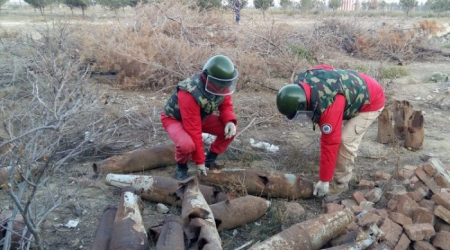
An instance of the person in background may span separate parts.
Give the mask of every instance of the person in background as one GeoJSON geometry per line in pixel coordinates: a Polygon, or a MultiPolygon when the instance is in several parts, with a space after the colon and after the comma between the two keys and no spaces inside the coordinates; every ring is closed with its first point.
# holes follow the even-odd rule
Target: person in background
{"type": "Polygon", "coordinates": [[[290,120],[305,121],[313,121],[313,129],[317,123],[321,129],[320,149],[319,180],[315,186],[313,194],[317,196],[338,195],[348,190],[357,151],[364,135],[368,128],[380,114],[385,104],[385,92],[378,82],[369,76],[349,70],[340,70],[328,65],[318,65],[299,73],[294,84],[289,84],[279,89],[276,102],[278,110],[290,120]],[[334,182],[330,184],[334,176],[334,182]],[[344,119],[348,121],[343,124],[344,119]]]}
{"type": "Polygon", "coordinates": [[[175,176],[179,181],[188,178],[188,163],[191,159],[196,165],[199,173],[206,176],[208,167],[215,165],[217,156],[225,151],[233,140],[237,130],[237,120],[233,110],[233,106],[231,94],[235,91],[238,77],[238,71],[230,59],[223,55],[217,55],[210,58],[204,66],[202,71],[189,78],[179,82],[172,95],[167,102],[161,116],[162,125],[169,136],[175,144],[175,158],[177,162],[177,166],[175,176]],[[210,148],[205,158],[204,146],[202,139],[202,132],[208,133],[217,136],[214,142],[210,146],[210,148]],[[214,111],[219,111],[219,115],[213,114],[214,111]]]}
{"type": "Polygon", "coordinates": [[[235,0],[234,8],[235,14],[235,20],[236,24],[239,24],[240,18],[240,7],[241,5],[240,0],[235,0]]]}

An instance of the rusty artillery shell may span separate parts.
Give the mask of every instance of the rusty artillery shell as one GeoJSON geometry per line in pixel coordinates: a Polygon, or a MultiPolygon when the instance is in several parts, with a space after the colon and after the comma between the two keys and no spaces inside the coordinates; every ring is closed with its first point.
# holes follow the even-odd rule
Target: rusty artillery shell
{"type": "MultiPolygon", "coordinates": [[[[111,174],[106,175],[106,183],[112,186],[119,187],[132,186],[138,190],[142,190],[141,198],[157,203],[164,203],[164,204],[181,206],[183,197],[183,195],[176,192],[180,187],[180,182],[174,179],[168,177],[156,176],[126,175],[111,174]]],[[[208,204],[213,204],[227,199],[225,194],[210,186],[200,185],[200,189],[208,204]]]]}
{"type": "Polygon", "coordinates": [[[233,229],[242,225],[255,221],[266,213],[270,205],[270,202],[265,200],[265,199],[254,196],[250,195],[230,200],[223,201],[209,206],[211,210],[212,210],[218,231],[233,229]]]}
{"type": "Polygon", "coordinates": [[[180,216],[170,216],[165,218],[156,246],[156,250],[185,250],[184,241],[184,236],[182,222],[180,216]]]}
{"type": "Polygon", "coordinates": [[[330,240],[343,230],[344,230],[349,223],[353,221],[354,217],[353,213],[349,209],[343,210],[328,214],[324,214],[314,219],[308,220],[294,225],[289,228],[250,248],[252,250],[310,250],[318,250],[330,240]]]}
{"type": "Polygon", "coordinates": [[[410,150],[417,150],[422,148],[424,139],[424,118],[422,114],[422,111],[414,111],[408,121],[408,128],[406,132],[404,144],[405,147],[410,150]]]}
{"type": "Polygon", "coordinates": [[[175,157],[174,145],[168,145],[164,146],[141,149],[139,149],[129,152],[125,153],[121,155],[108,158],[100,162],[93,164],[93,169],[95,173],[128,173],[148,170],[170,165],[176,164],[175,157]]]}
{"type": "Polygon", "coordinates": [[[136,193],[136,189],[130,187],[123,188],[117,212],[115,217],[111,241],[109,249],[112,250],[149,250],[149,245],[145,228],[142,221],[140,198],[136,193]]]}
{"type": "Polygon", "coordinates": [[[91,245],[91,250],[108,250],[109,248],[111,238],[113,230],[113,227],[117,210],[117,208],[109,205],[104,210],[97,229],[95,235],[92,246],[91,245]]]}
{"type": "Polygon", "coordinates": [[[360,229],[360,231],[359,231],[354,239],[350,239],[342,244],[342,245],[330,248],[322,249],[325,250],[361,250],[366,249],[370,247],[375,243],[378,242],[381,237],[385,235],[384,232],[381,231],[376,224],[374,224],[366,230],[364,231],[360,229]]]}
{"type": "Polygon", "coordinates": [[[385,107],[378,118],[378,126],[377,141],[380,143],[384,144],[393,143],[395,139],[395,135],[392,123],[392,113],[389,109],[388,107],[385,107]]]}
{"type": "Polygon", "coordinates": [[[183,193],[182,213],[182,217],[185,233],[189,242],[189,249],[214,250],[218,250],[222,249],[221,242],[216,226],[213,214],[211,210],[199,189],[198,184],[198,179],[195,177],[191,177],[181,182],[184,188],[180,189],[183,193]]]}
{"type": "Polygon", "coordinates": [[[220,170],[215,170],[209,171],[207,176],[201,176],[199,181],[206,183],[228,187],[235,190],[240,187],[245,190],[247,194],[260,196],[262,195],[274,198],[283,198],[294,199],[303,198],[303,199],[312,197],[313,189],[313,183],[309,181],[296,176],[292,174],[288,174],[262,171],[247,169],[224,169],[220,170]]]}

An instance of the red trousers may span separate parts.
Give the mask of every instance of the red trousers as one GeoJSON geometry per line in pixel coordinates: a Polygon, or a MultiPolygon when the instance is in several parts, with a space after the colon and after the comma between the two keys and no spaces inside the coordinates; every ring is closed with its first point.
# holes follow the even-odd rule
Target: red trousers
{"type": "MultiPolygon", "coordinates": [[[[177,162],[181,164],[188,163],[194,153],[203,154],[204,157],[203,141],[195,143],[192,137],[184,130],[182,122],[179,121],[173,118],[162,115],[162,124],[167,133],[175,144],[175,158],[177,162]]],[[[201,122],[201,131],[205,133],[211,134],[216,136],[215,141],[211,144],[210,149],[211,152],[218,154],[225,152],[231,142],[233,141],[234,137],[225,140],[224,130],[225,126],[217,115],[211,115],[201,122]]],[[[201,134],[199,140],[202,140],[201,134]]]]}

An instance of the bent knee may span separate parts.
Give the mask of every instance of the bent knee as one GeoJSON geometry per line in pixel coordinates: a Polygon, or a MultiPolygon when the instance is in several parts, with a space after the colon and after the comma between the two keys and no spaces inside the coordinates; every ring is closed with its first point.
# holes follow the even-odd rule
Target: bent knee
{"type": "Polygon", "coordinates": [[[194,145],[193,141],[189,140],[190,141],[184,141],[184,142],[177,145],[176,147],[178,152],[183,154],[187,154],[191,153],[195,151],[195,143],[194,145]]]}

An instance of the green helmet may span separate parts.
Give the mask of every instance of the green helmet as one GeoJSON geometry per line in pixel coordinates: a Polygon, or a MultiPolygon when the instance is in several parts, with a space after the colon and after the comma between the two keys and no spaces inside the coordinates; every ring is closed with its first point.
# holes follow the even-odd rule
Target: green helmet
{"type": "Polygon", "coordinates": [[[294,119],[297,115],[299,111],[306,111],[307,107],[307,100],[306,95],[302,87],[297,84],[289,84],[279,89],[276,102],[279,112],[284,115],[290,120],[294,119]]]}
{"type": "Polygon", "coordinates": [[[238,75],[238,71],[235,69],[234,65],[231,60],[227,57],[223,55],[217,55],[210,58],[203,67],[203,71],[207,78],[205,86],[206,91],[216,95],[228,95],[233,93],[236,87],[238,75]]]}

